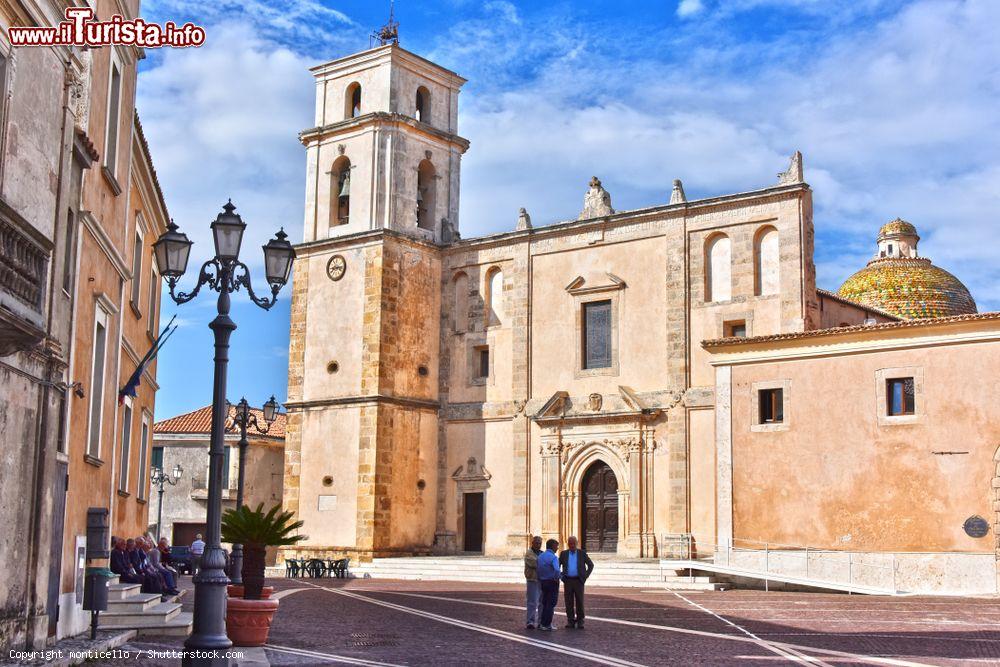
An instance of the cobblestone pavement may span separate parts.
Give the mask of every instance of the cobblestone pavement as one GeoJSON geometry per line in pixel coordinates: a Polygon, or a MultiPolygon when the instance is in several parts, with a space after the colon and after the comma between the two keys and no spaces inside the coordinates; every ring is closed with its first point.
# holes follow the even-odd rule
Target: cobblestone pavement
{"type": "MultiPolygon", "coordinates": [[[[553,666],[588,664],[625,665],[849,664],[920,665],[1000,664],[1000,599],[976,598],[885,597],[753,591],[701,592],[598,588],[588,589],[586,630],[563,629],[563,614],[557,615],[558,631],[551,633],[524,630],[521,587],[501,584],[459,584],[361,579],[347,580],[274,580],[281,602],[265,654],[272,665],[356,664],[361,665],[499,665],[542,664],[553,666]]],[[[179,648],[178,638],[144,638],[124,648],[179,648]]],[[[132,665],[170,665],[179,661],[129,660],[132,665]]]]}

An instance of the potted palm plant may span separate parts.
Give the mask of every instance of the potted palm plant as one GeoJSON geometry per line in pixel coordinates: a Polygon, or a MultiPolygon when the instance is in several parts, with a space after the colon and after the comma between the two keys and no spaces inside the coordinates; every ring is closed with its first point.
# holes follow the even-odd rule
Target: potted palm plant
{"type": "Polygon", "coordinates": [[[278,600],[263,597],[266,549],[270,546],[289,546],[307,538],[294,533],[303,526],[303,521],[293,521],[293,512],[282,512],[279,504],[265,512],[261,503],[254,509],[244,506],[226,512],[222,519],[222,540],[231,543],[243,544],[243,563],[241,572],[243,580],[243,598],[233,597],[228,598],[226,620],[227,634],[236,646],[262,646],[267,640],[273,616],[278,607],[278,600]]]}

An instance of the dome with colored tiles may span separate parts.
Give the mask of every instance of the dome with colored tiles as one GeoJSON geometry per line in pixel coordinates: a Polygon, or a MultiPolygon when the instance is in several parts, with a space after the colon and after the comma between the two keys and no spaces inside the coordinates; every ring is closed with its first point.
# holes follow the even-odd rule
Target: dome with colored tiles
{"type": "Polygon", "coordinates": [[[917,251],[918,235],[915,227],[910,223],[898,218],[881,227],[877,238],[878,254],[862,269],[846,280],[837,291],[839,295],[850,300],[887,311],[905,319],[940,317],[977,313],[976,304],[965,285],[949,272],[932,264],[931,259],[919,257],[917,251]]]}

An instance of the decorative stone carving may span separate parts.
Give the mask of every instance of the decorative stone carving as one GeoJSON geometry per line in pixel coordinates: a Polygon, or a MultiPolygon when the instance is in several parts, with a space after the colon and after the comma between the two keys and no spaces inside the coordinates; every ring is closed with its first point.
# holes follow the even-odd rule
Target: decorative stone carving
{"type": "Polygon", "coordinates": [[[453,472],[452,477],[456,482],[487,481],[493,477],[486,468],[481,463],[480,465],[475,457],[469,457],[465,466],[460,466],[453,472]]]}
{"type": "Polygon", "coordinates": [[[674,179],[673,186],[669,202],[671,205],[676,204],[684,203],[687,201],[681,180],[679,179],[674,179]]]}
{"type": "Polygon", "coordinates": [[[531,229],[532,225],[530,216],[524,207],[519,209],[519,214],[516,229],[517,231],[521,231],[531,229]]]}
{"type": "Polygon", "coordinates": [[[599,393],[591,393],[588,398],[588,409],[593,412],[598,412],[601,410],[603,402],[603,396],[599,393]]]}
{"type": "Polygon", "coordinates": [[[527,399],[515,399],[513,402],[514,410],[513,414],[516,416],[522,414],[525,408],[527,403],[527,399]]]}
{"type": "Polygon", "coordinates": [[[590,181],[588,190],[584,199],[584,207],[578,218],[581,220],[590,218],[601,217],[613,214],[614,210],[611,205],[611,196],[602,186],[601,182],[595,175],[590,181]]]}
{"type": "Polygon", "coordinates": [[[83,132],[87,131],[89,123],[90,99],[90,87],[92,54],[90,49],[83,49],[79,55],[80,68],[70,67],[70,105],[74,115],[75,127],[83,132]]]}
{"type": "Polygon", "coordinates": [[[797,150],[791,158],[789,166],[787,170],[778,174],[778,185],[786,185],[802,183],[804,180],[802,154],[797,150]]]}
{"type": "Polygon", "coordinates": [[[337,146],[337,150],[339,155],[344,155],[346,151],[346,146],[343,144],[338,144],[337,146]]]}

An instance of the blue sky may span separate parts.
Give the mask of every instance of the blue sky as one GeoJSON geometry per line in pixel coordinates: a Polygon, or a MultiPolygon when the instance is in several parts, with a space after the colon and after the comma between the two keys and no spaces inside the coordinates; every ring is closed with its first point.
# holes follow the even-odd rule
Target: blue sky
{"type": "MultiPolygon", "coordinates": [[[[619,210],[666,202],[673,178],[681,178],[690,199],[771,185],[795,149],[805,155],[806,179],[814,189],[817,265],[819,286],[833,289],[871,257],[877,227],[898,215],[916,224],[921,234],[921,252],[963,279],[982,310],[1000,310],[1000,265],[993,242],[1000,234],[1000,42],[993,33],[1000,20],[997,0],[711,0],[531,2],[398,0],[402,45],[469,78],[460,98],[460,133],[472,142],[463,161],[460,228],[465,237],[514,228],[519,206],[527,207],[536,226],[576,217],[590,175],[599,175],[619,210]]],[[[196,21],[209,31],[201,49],[149,51],[140,71],[138,107],[172,216],[197,243],[193,260],[206,258],[211,245],[208,225],[229,196],[250,225],[244,253],[260,277],[260,245],[282,225],[296,241],[301,239],[305,157],[296,133],[311,124],[314,92],[308,66],[369,47],[368,36],[387,16],[388,2],[147,0],[142,13],[149,20],[196,21]]],[[[286,398],[288,288],[273,311],[263,312],[237,294],[228,393],[260,404],[272,394],[286,398]]],[[[211,398],[213,300],[206,295],[183,307],[164,304],[164,315],[177,314],[182,326],[160,355],[157,419],[204,406],[211,398]]]]}

